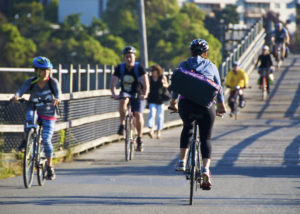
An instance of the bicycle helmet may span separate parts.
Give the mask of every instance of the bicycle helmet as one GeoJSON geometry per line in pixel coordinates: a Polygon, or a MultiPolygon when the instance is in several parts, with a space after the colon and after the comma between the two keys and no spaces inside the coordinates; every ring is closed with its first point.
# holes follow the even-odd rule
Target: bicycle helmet
{"type": "Polygon", "coordinates": [[[278,22],[277,22],[275,28],[276,26],[276,30],[277,29],[282,27],[282,23],[278,22]]]}
{"type": "Polygon", "coordinates": [[[235,66],[238,66],[240,64],[236,61],[235,60],[232,64],[233,68],[235,66]]]}
{"type": "Polygon", "coordinates": [[[194,39],[190,44],[190,49],[193,55],[200,55],[208,51],[209,50],[209,46],[207,42],[205,40],[198,38],[199,39],[194,39]]]}
{"type": "Polygon", "coordinates": [[[132,46],[126,46],[122,51],[123,55],[128,54],[126,53],[131,53],[136,54],[136,49],[132,46]]]}
{"type": "Polygon", "coordinates": [[[266,45],[265,44],[262,48],[262,50],[269,50],[269,47],[266,45]]]}
{"type": "Polygon", "coordinates": [[[53,66],[49,59],[45,57],[41,56],[37,56],[39,57],[35,57],[33,60],[33,67],[35,68],[39,68],[48,69],[48,68],[52,69],[53,67],[53,66]]]}

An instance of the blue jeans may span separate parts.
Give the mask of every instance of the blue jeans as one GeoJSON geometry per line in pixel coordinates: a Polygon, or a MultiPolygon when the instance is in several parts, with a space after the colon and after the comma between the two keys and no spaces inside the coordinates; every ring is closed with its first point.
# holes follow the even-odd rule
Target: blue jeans
{"type": "MultiPolygon", "coordinates": [[[[54,131],[54,129],[56,121],[54,120],[47,120],[40,118],[42,122],[42,140],[44,148],[44,150],[46,158],[50,158],[53,157],[53,147],[52,142],[51,142],[54,131]]],[[[25,121],[24,131],[27,131],[26,124],[34,124],[33,117],[33,112],[35,112],[31,109],[30,109],[28,110],[27,111],[25,121]]],[[[37,114],[36,117],[34,118],[37,118],[37,114]]]]}
{"type": "Polygon", "coordinates": [[[150,115],[149,113],[148,123],[148,127],[150,128],[154,128],[155,124],[155,120],[156,120],[157,126],[157,130],[161,130],[163,129],[164,121],[164,104],[159,104],[149,103],[150,115]]]}

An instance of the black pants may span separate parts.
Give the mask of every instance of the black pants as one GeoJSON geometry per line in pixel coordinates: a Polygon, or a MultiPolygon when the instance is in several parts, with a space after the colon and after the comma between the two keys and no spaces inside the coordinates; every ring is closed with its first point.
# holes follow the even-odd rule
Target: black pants
{"type": "Polygon", "coordinates": [[[190,115],[197,115],[197,123],[199,126],[199,131],[201,146],[201,153],[203,159],[210,158],[211,154],[212,148],[210,140],[211,140],[212,130],[216,114],[215,111],[215,106],[213,105],[209,108],[203,107],[187,99],[181,99],[179,102],[179,114],[183,122],[183,129],[181,134],[180,143],[180,148],[188,148],[190,143],[192,139],[193,131],[193,126],[194,118],[190,115]]]}

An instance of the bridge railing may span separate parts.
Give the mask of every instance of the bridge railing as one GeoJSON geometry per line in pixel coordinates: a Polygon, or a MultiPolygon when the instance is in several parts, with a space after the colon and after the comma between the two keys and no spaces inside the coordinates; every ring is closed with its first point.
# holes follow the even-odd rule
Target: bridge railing
{"type": "Polygon", "coordinates": [[[232,67],[232,63],[237,60],[241,66],[245,69],[250,69],[248,66],[249,62],[253,62],[253,59],[255,59],[257,55],[261,50],[261,48],[264,42],[263,40],[265,36],[265,32],[263,26],[263,21],[264,20],[260,19],[255,23],[254,23],[245,35],[231,52],[228,57],[226,57],[220,65],[219,68],[220,77],[223,83],[224,83],[226,75],[230,71],[232,67]]]}
{"type": "MultiPolygon", "coordinates": [[[[114,70],[113,66],[93,66],[88,65],[84,67],[80,65],[76,66],[72,65],[67,69],[59,65],[57,69],[53,69],[53,76],[58,79],[63,91],[62,102],[60,106],[61,116],[58,120],[52,142],[54,146],[56,156],[64,156],[67,152],[78,153],[98,146],[104,143],[116,140],[121,139],[116,133],[119,123],[118,103],[110,98],[110,92],[108,89],[111,76],[114,70]]],[[[20,104],[13,104],[8,101],[14,94],[0,94],[0,146],[5,152],[9,152],[13,149],[17,148],[23,137],[23,122],[26,109],[24,105],[20,104]]],[[[250,68],[253,64],[253,61],[260,50],[263,43],[264,33],[260,19],[251,29],[241,42],[225,60],[220,67],[220,74],[223,81],[231,66],[232,61],[238,60],[244,69],[250,68]]],[[[182,124],[177,114],[169,114],[165,107],[165,127],[182,124]]],[[[32,73],[34,69],[4,68],[0,68],[0,72],[19,72],[32,73]]],[[[146,122],[150,110],[146,110],[144,116],[146,122]]],[[[169,78],[171,75],[171,70],[168,70],[164,72],[169,78]]]]}

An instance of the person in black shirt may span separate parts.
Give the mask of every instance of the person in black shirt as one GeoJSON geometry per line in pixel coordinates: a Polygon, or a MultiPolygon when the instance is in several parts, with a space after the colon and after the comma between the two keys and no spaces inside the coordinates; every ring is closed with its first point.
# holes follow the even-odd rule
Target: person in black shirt
{"type": "MultiPolygon", "coordinates": [[[[260,55],[259,56],[255,65],[256,68],[259,63],[260,63],[259,68],[258,66],[258,71],[260,75],[262,75],[263,70],[266,69],[268,71],[267,74],[268,79],[270,78],[270,74],[272,74],[274,69],[273,68],[273,63],[269,49],[270,48],[266,45],[264,45],[262,49],[262,54],[260,55]]],[[[267,90],[269,93],[270,89],[270,85],[269,81],[267,81],[267,90]]],[[[259,80],[259,84],[261,84],[261,76],[260,76],[259,80]]]]}
{"type": "Polygon", "coordinates": [[[120,100],[120,105],[119,109],[120,115],[120,121],[121,123],[118,132],[119,135],[123,135],[124,131],[125,123],[125,118],[127,107],[128,102],[130,102],[132,112],[136,120],[137,138],[137,151],[143,151],[142,138],[142,129],[144,125],[143,113],[145,108],[146,103],[146,99],[149,91],[149,83],[148,76],[145,71],[142,65],[136,62],[136,50],[133,46],[128,46],[123,49],[122,53],[123,53],[125,62],[117,66],[114,73],[112,77],[110,88],[112,93],[112,98],[120,100]],[[116,95],[116,86],[120,80],[121,86],[121,91],[119,95],[116,95]]]}
{"type": "Polygon", "coordinates": [[[148,120],[148,126],[150,129],[150,136],[152,139],[154,135],[154,131],[155,121],[156,119],[157,127],[157,139],[161,139],[161,130],[163,129],[164,119],[164,103],[163,105],[164,99],[164,92],[169,85],[167,79],[163,74],[163,72],[162,68],[158,65],[153,65],[150,69],[151,75],[149,79],[150,79],[150,92],[148,96],[148,103],[150,111],[149,117],[148,120]]]}

